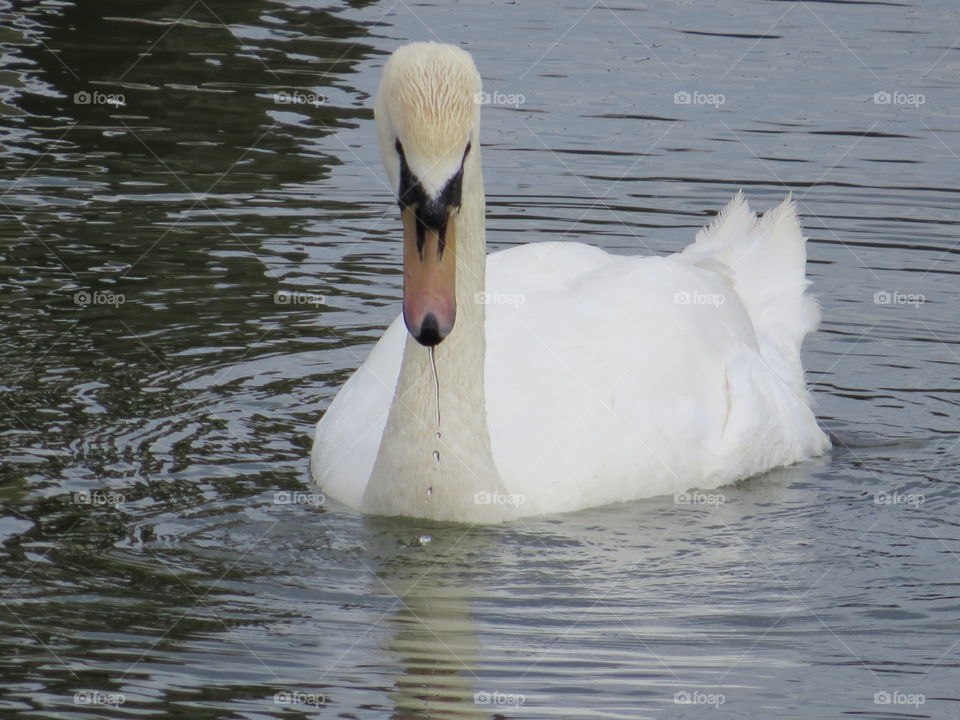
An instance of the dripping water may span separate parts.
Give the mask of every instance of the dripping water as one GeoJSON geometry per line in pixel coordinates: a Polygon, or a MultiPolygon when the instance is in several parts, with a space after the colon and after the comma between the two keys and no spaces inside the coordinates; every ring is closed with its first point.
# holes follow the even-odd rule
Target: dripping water
{"type": "MultiPolygon", "coordinates": [[[[440,404],[440,386],[435,354],[435,346],[431,346],[429,349],[435,389],[436,409],[436,418],[437,430],[435,434],[435,440],[439,446],[441,438],[440,425],[441,421],[440,404]]],[[[441,458],[439,448],[433,451],[434,467],[439,469],[441,458]]],[[[432,495],[432,486],[428,488],[427,496],[432,495]]]]}
{"type": "MultiPolygon", "coordinates": [[[[439,429],[441,423],[440,406],[440,398],[439,393],[440,389],[439,382],[439,378],[436,364],[435,351],[435,346],[431,346],[429,349],[431,364],[434,379],[436,404],[436,421],[438,429],[439,429]]],[[[436,436],[439,438],[439,431],[436,436]]]]}

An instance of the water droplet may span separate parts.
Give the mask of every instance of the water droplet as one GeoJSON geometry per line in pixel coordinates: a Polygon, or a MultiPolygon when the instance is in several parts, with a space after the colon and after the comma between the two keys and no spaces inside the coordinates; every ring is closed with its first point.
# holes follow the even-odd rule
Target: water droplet
{"type": "Polygon", "coordinates": [[[435,461],[438,465],[440,462],[440,451],[436,450],[432,453],[435,461]]]}
{"type": "Polygon", "coordinates": [[[430,496],[431,496],[433,491],[432,486],[429,486],[427,490],[427,495],[430,496]]]}
{"type": "Polygon", "coordinates": [[[435,435],[435,439],[439,441],[440,439],[441,441],[441,433],[438,431],[435,435]]]}

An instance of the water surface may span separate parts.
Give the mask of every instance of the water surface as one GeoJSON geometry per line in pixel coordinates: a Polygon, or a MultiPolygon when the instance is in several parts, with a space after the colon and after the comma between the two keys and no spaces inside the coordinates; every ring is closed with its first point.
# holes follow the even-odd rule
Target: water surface
{"type": "Polygon", "coordinates": [[[461,2],[457,4],[273,2],[3,2],[0,163],[0,325],[0,716],[12,718],[392,718],[960,717],[960,548],[957,432],[960,326],[957,319],[958,11],[948,3],[682,3],[656,4],[461,2]],[[584,240],[619,253],[670,253],[682,248],[739,187],[763,210],[793,192],[809,237],[810,275],[825,312],[822,330],[807,342],[805,357],[818,414],[837,442],[829,457],[739,483],[708,504],[662,498],[485,528],[366,518],[310,495],[308,458],[312,425],[397,311],[401,278],[397,212],[379,165],[370,102],[385,55],[399,44],[417,38],[458,42],[473,53],[494,101],[482,114],[491,248],[544,239],[584,240]]]}

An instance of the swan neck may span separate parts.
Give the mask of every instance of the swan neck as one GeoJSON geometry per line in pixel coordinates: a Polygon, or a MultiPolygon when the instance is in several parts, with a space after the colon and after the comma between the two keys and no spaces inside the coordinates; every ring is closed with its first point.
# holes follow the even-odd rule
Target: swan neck
{"type": "Polygon", "coordinates": [[[399,515],[466,522],[494,522],[512,517],[513,509],[489,500],[505,492],[492,456],[487,421],[484,372],[486,353],[484,292],[486,268],[486,253],[484,219],[485,204],[478,152],[464,167],[463,194],[457,221],[456,284],[457,313],[453,331],[434,348],[434,363],[430,351],[407,334],[400,374],[376,461],[363,498],[363,510],[372,514],[399,515]]]}

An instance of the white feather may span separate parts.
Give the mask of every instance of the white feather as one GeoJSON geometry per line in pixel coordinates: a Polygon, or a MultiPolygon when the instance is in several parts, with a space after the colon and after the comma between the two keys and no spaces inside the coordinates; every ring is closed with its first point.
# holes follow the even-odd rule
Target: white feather
{"type": "MultiPolygon", "coordinates": [[[[435,438],[431,422],[437,399],[427,376],[427,351],[411,341],[399,316],[318,422],[312,461],[314,477],[330,497],[367,511],[477,522],[565,511],[698,488],[711,488],[820,454],[830,445],[811,411],[800,355],[801,340],[818,324],[818,306],[807,294],[805,242],[790,199],[757,220],[740,192],[683,252],[666,257],[624,257],[578,243],[540,241],[483,257],[483,197],[478,152],[465,165],[463,206],[458,226],[457,285],[458,318],[454,333],[436,348],[440,376],[444,463],[433,467],[430,456],[435,438]],[[477,491],[506,493],[513,500],[499,513],[476,502],[477,491]],[[486,290],[485,306],[470,305],[473,291],[486,290]]],[[[415,46],[417,62],[453,62],[463,75],[464,53],[429,44],[415,46]]],[[[387,143],[395,130],[380,127],[387,143]]],[[[418,159],[413,142],[406,155],[418,159]]],[[[389,71],[404,78],[402,65],[389,71]]],[[[475,127],[463,133],[476,138],[475,127]]]]}
{"type": "MultiPolygon", "coordinates": [[[[803,239],[788,201],[756,223],[739,194],[685,252],[664,258],[614,256],[582,243],[534,243],[490,255],[487,262],[486,383],[487,416],[494,460],[509,493],[523,497],[520,515],[557,512],[696,488],[710,488],[822,453],[829,445],[810,408],[800,364],[800,341],[817,324],[817,306],[804,294],[803,239]]],[[[406,332],[399,316],[355,375],[343,387],[318,428],[326,437],[315,448],[314,465],[326,493],[358,508],[377,453],[398,376],[406,332]]]]}

